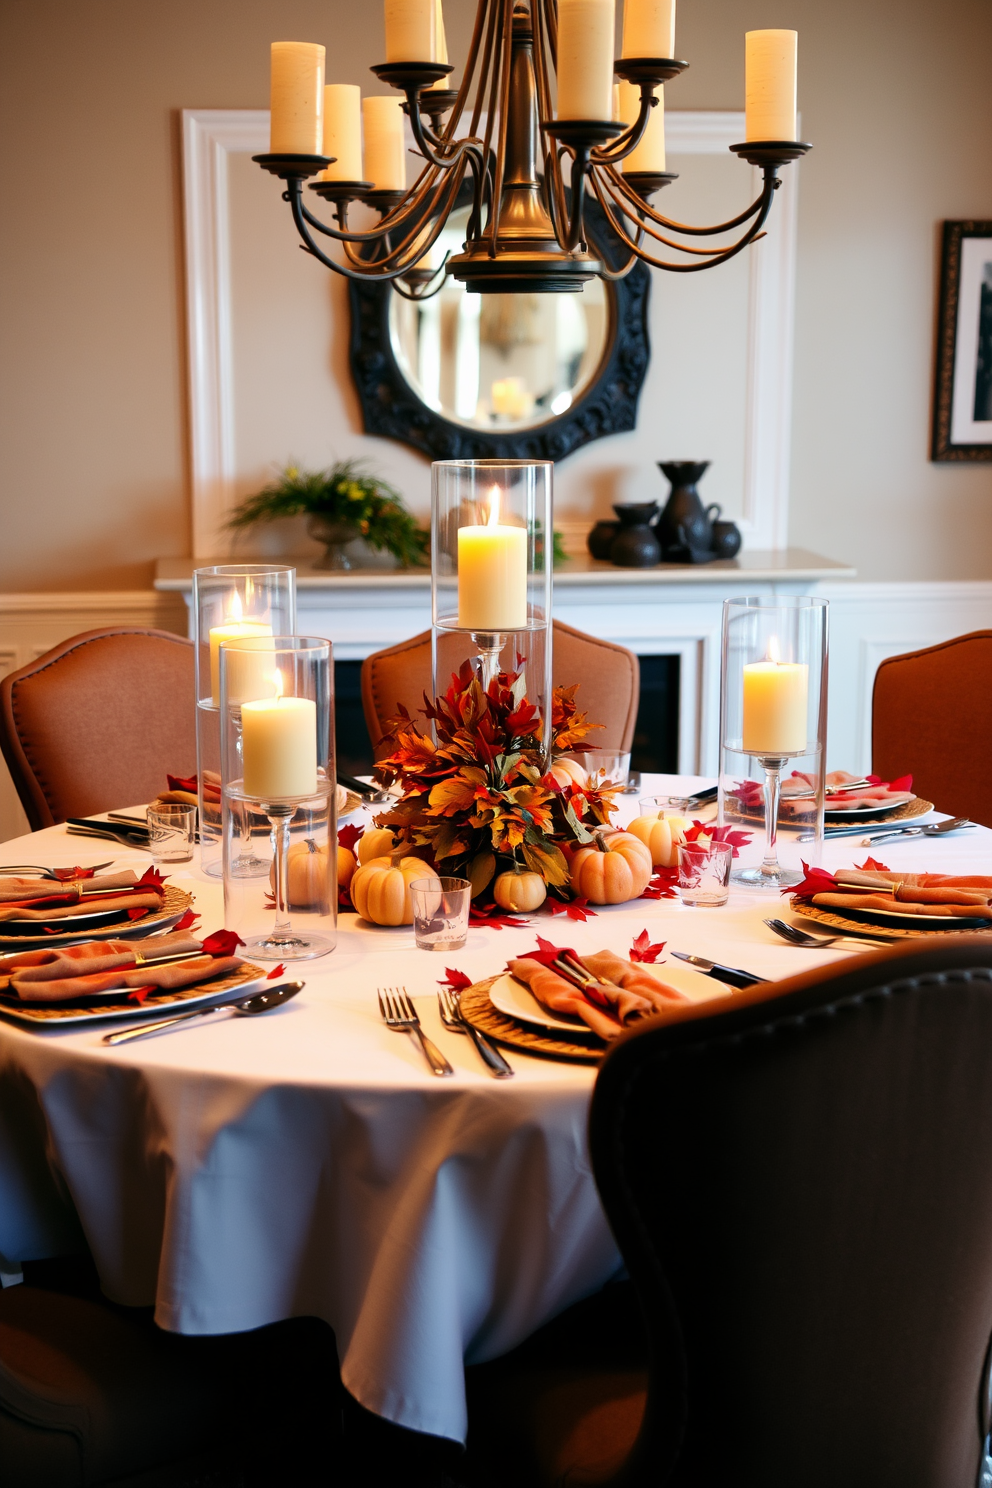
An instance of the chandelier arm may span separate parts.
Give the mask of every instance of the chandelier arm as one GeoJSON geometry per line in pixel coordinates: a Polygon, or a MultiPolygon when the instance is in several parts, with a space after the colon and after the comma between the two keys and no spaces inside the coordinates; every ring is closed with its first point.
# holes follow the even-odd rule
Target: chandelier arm
{"type": "Polygon", "coordinates": [[[634,207],[638,214],[647,221],[676,232],[697,236],[710,236],[733,230],[742,225],[764,208],[769,189],[769,176],[772,182],[771,191],[779,184],[774,167],[765,169],[765,178],[760,194],[748,208],[736,217],[718,225],[710,226],[697,226],[678,222],[667,218],[656,212],[624,180],[622,174],[609,167],[611,181],[620,186],[623,195],[634,207]]]}
{"type": "Polygon", "coordinates": [[[313,256],[326,267],[348,279],[369,281],[376,280],[387,282],[398,277],[405,272],[409,266],[405,266],[384,272],[360,272],[332,259],[321,250],[310,234],[305,217],[305,210],[301,198],[301,188],[302,182],[297,179],[288,182],[288,190],[285,194],[289,198],[295,224],[302,240],[301,248],[313,256]]]}
{"type": "MultiPolygon", "coordinates": [[[[477,20],[484,12],[486,19],[486,26],[479,80],[471,119],[470,132],[473,136],[478,134],[484,103],[487,80],[489,76],[494,42],[495,22],[497,8],[496,0],[481,0],[477,20]]],[[[488,147],[488,131],[485,142],[488,147]]]]}
{"type": "MultiPolygon", "coordinates": [[[[464,163],[460,163],[450,175],[444,176],[438,184],[430,201],[412,228],[395,246],[391,246],[389,233],[379,240],[379,246],[385,246],[386,252],[378,254],[374,261],[377,268],[397,264],[402,256],[417,242],[424,230],[422,224],[425,217],[429,219],[438,213],[431,232],[425,239],[415,257],[411,255],[402,266],[402,273],[414,267],[437,240],[449,215],[464,172],[464,163]],[[445,192],[448,198],[442,200],[445,192]]],[[[346,243],[345,250],[350,262],[357,265],[362,261],[346,243]]]]}
{"type": "Polygon", "coordinates": [[[685,264],[672,262],[658,259],[637,248],[635,242],[628,236],[621,219],[617,218],[609,205],[604,204],[608,219],[619,237],[631,251],[636,252],[642,261],[654,267],[668,271],[684,273],[699,271],[724,262],[735,256],[757,237],[767,217],[774,194],[774,182],[768,192],[763,211],[737,242],[726,249],[716,250],[703,261],[685,264]]]}
{"type": "MultiPolygon", "coordinates": [[[[430,129],[425,130],[432,143],[439,145],[451,142],[467,101],[477,62],[488,0],[484,0],[477,8],[473,32],[466,56],[463,77],[454,102],[442,130],[436,133],[430,129]]],[[[474,127],[469,133],[474,136],[477,132],[474,127]]]]}
{"type": "Polygon", "coordinates": [[[440,155],[435,152],[428,137],[431,132],[425,129],[420,114],[419,98],[422,89],[418,86],[408,90],[409,115],[413,134],[418,148],[426,161],[431,165],[443,170],[448,170],[465,154],[476,152],[482,157],[483,141],[468,136],[456,141],[449,154],[440,155]]]}
{"type": "MultiPolygon", "coordinates": [[[[393,230],[407,219],[413,210],[419,207],[436,179],[437,167],[427,166],[408,193],[401,207],[383,217],[373,229],[361,232],[353,232],[334,228],[310,212],[300,196],[300,210],[307,223],[321,233],[341,242],[354,244],[380,242],[393,230]],[[431,180],[424,179],[429,175],[431,180]]],[[[288,190],[283,193],[283,200],[290,200],[290,194],[288,190]]],[[[442,177],[439,187],[446,183],[447,177],[442,177]]]]}
{"type": "MultiPolygon", "coordinates": [[[[667,237],[642,220],[639,215],[632,212],[619,197],[606,177],[606,187],[610,196],[625,218],[632,223],[636,223],[639,229],[638,249],[646,232],[655,241],[690,255],[711,258],[716,257],[725,250],[721,247],[715,248],[693,247],[671,238],[667,237]]],[[[606,205],[600,189],[601,183],[600,174],[597,170],[595,184],[596,194],[605,211],[606,205]]]]}
{"type": "Polygon", "coordinates": [[[553,66],[557,72],[558,31],[557,24],[557,5],[556,0],[543,0],[543,8],[547,26],[549,45],[549,52],[553,66]]]}
{"type": "Polygon", "coordinates": [[[598,148],[593,150],[591,154],[592,163],[597,165],[615,163],[626,158],[637,148],[644,136],[651,110],[659,101],[648,86],[642,86],[638,117],[628,129],[614,141],[609,149],[598,148]]]}
{"type": "Polygon", "coordinates": [[[494,171],[492,206],[487,231],[489,242],[489,257],[495,257],[499,214],[503,183],[509,110],[509,98],[512,61],[512,20],[514,0],[499,0],[502,10],[501,50],[499,60],[499,90],[498,94],[499,128],[494,171]]]}
{"type": "Polygon", "coordinates": [[[446,254],[444,262],[435,273],[432,279],[428,283],[433,284],[433,288],[426,288],[419,293],[411,291],[404,287],[402,279],[395,279],[392,284],[392,291],[403,298],[414,303],[429,300],[435,297],[445,285],[447,276],[444,272],[444,267],[451,254],[446,254]]]}

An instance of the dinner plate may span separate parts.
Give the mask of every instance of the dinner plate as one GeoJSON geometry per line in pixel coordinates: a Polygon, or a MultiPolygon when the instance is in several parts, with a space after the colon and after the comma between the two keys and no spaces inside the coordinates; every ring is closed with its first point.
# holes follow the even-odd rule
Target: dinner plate
{"type": "Polygon", "coordinates": [[[166,883],[162,910],[151,911],[140,919],[130,920],[122,917],[127,911],[112,911],[65,918],[49,923],[72,924],[76,929],[46,934],[45,921],[0,921],[0,950],[24,950],[44,946],[64,946],[91,939],[95,930],[105,926],[112,927],[115,938],[134,938],[171,928],[193,903],[192,894],[166,883]]]}
{"type": "Polygon", "coordinates": [[[837,928],[857,931],[862,925],[871,925],[896,935],[915,934],[937,934],[944,932],[992,931],[992,921],[968,916],[955,917],[917,915],[892,911],[849,909],[828,910],[793,899],[790,904],[793,912],[800,916],[837,928]]]}
{"type": "Polygon", "coordinates": [[[825,805],[824,819],[828,822],[856,822],[861,820],[887,816],[901,807],[909,807],[917,798],[913,796],[912,801],[874,802],[868,807],[847,808],[825,805]]]}
{"type": "Polygon", "coordinates": [[[51,1003],[25,1003],[0,993],[0,1016],[34,1028],[42,1026],[70,1027],[107,1019],[123,1020],[139,1019],[148,1015],[192,1010],[217,998],[236,993],[247,996],[264,985],[270,973],[253,963],[246,962],[238,969],[185,988],[151,994],[139,1005],[127,1001],[129,988],[117,989],[113,993],[95,994],[86,1006],[51,1003]]]}
{"type": "Polygon", "coordinates": [[[533,995],[527,986],[507,972],[498,977],[489,990],[490,1000],[499,1012],[529,1024],[553,1030],[567,1032],[572,1036],[577,1032],[593,1033],[591,1029],[577,1016],[564,1017],[553,1013],[543,1007],[533,995]]]}

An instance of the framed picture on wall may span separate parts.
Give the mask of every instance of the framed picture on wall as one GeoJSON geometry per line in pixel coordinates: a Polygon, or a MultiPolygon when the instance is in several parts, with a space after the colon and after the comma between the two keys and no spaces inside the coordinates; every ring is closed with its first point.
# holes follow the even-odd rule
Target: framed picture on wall
{"type": "Polygon", "coordinates": [[[931,458],[935,461],[992,461],[992,221],[944,221],[943,231],[933,428],[931,458]]]}

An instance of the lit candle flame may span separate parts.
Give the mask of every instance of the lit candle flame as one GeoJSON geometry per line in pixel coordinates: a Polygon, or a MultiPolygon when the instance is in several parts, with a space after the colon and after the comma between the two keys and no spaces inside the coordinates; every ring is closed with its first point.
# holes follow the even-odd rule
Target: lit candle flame
{"type": "Polygon", "coordinates": [[[769,662],[780,665],[781,659],[780,647],[777,637],[773,635],[769,640],[766,654],[766,658],[769,662]]]}
{"type": "Polygon", "coordinates": [[[239,623],[243,617],[243,608],[239,594],[235,591],[233,595],[228,616],[228,619],[239,623]]]}
{"type": "Polygon", "coordinates": [[[489,515],[487,525],[491,527],[498,525],[499,521],[501,492],[499,486],[494,484],[491,488],[489,495],[490,507],[489,515]]]}
{"type": "Polygon", "coordinates": [[[284,686],[281,672],[278,668],[273,674],[271,679],[274,685],[275,690],[274,694],[276,701],[283,696],[284,686]]]}

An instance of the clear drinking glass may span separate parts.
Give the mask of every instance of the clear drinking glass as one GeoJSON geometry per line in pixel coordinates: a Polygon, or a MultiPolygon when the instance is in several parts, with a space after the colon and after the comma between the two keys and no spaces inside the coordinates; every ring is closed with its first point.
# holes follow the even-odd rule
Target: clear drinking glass
{"type": "Polygon", "coordinates": [[[192,860],[196,833],[197,810],[195,806],[176,803],[158,808],[147,807],[146,816],[151,848],[156,859],[162,862],[181,862],[192,860]]]}
{"type": "Polygon", "coordinates": [[[734,849],[731,844],[714,842],[705,847],[696,843],[680,845],[678,851],[678,889],[682,904],[699,907],[718,907],[726,904],[729,896],[730,872],[734,849]]]}
{"type": "Polygon", "coordinates": [[[690,816],[689,798],[665,795],[639,798],[639,816],[651,818],[662,818],[675,817],[686,818],[690,816]]]}
{"type": "Polygon", "coordinates": [[[410,889],[414,918],[414,933],[417,947],[425,950],[450,952],[461,948],[466,944],[470,907],[471,885],[467,880],[454,877],[433,877],[411,881],[410,889]]]}
{"type": "Polygon", "coordinates": [[[591,748],[573,751],[571,757],[577,760],[587,771],[591,777],[600,777],[603,783],[625,788],[628,780],[631,756],[630,752],[591,748]]]}

